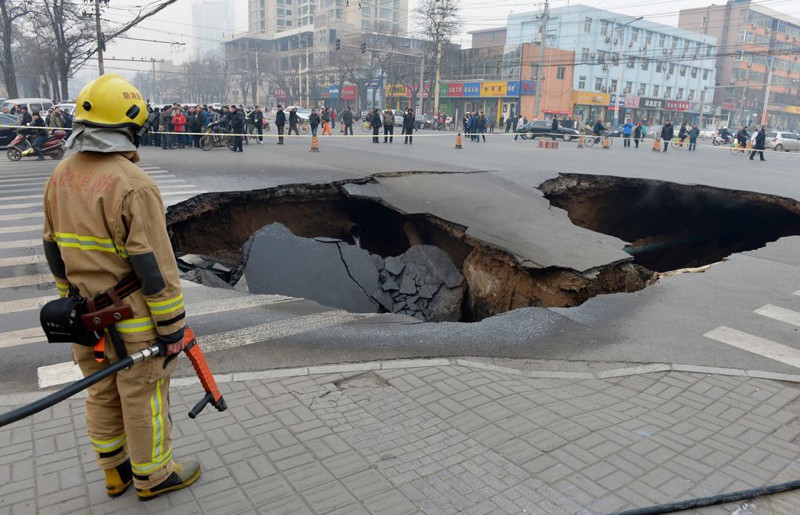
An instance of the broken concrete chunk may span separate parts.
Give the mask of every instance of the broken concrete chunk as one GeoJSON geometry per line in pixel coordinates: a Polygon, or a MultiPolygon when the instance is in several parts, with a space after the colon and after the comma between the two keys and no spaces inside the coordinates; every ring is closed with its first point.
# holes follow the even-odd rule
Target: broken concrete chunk
{"type": "Polygon", "coordinates": [[[428,245],[418,245],[411,248],[398,258],[405,264],[407,268],[413,268],[415,276],[425,278],[424,282],[427,284],[436,284],[443,281],[450,288],[454,288],[462,285],[465,280],[450,258],[445,252],[437,247],[428,245]]]}
{"type": "Polygon", "coordinates": [[[200,256],[195,254],[185,254],[177,257],[178,262],[192,267],[209,268],[210,263],[204,259],[200,256]]]}
{"type": "Polygon", "coordinates": [[[385,291],[396,291],[400,289],[400,287],[395,280],[390,277],[386,279],[386,280],[381,286],[381,288],[385,291]]]}
{"type": "Polygon", "coordinates": [[[404,274],[400,287],[400,293],[410,295],[416,294],[416,286],[414,281],[412,277],[408,274],[404,274]]]}
{"type": "Polygon", "coordinates": [[[393,313],[397,313],[404,309],[406,305],[405,302],[398,302],[393,305],[392,311],[393,313]]]}
{"type": "Polygon", "coordinates": [[[386,271],[395,276],[400,275],[403,271],[406,265],[397,257],[391,256],[393,257],[388,257],[384,260],[385,266],[386,271]]]}
{"type": "Polygon", "coordinates": [[[233,287],[211,271],[201,268],[196,268],[186,273],[186,276],[188,280],[210,287],[228,289],[233,289],[233,287]]]}
{"type": "Polygon", "coordinates": [[[213,263],[213,264],[210,268],[210,269],[218,272],[229,273],[231,272],[231,268],[230,268],[219,263],[213,263]]]}
{"type": "Polygon", "coordinates": [[[284,225],[275,223],[258,230],[248,241],[249,251],[242,265],[250,292],[280,294],[310,299],[325,305],[355,312],[377,312],[378,302],[372,299],[369,293],[379,288],[378,273],[368,252],[356,247],[326,243],[296,236],[284,225]]]}
{"type": "Polygon", "coordinates": [[[385,267],[384,263],[384,259],[379,255],[375,254],[370,255],[374,262],[376,267],[379,271],[383,271],[385,267]]]}
{"type": "Polygon", "coordinates": [[[418,290],[418,294],[421,298],[428,299],[432,298],[435,292],[432,287],[426,284],[422,284],[418,290]]]}
{"type": "Polygon", "coordinates": [[[381,289],[378,289],[373,292],[371,296],[383,307],[388,311],[392,311],[394,306],[394,302],[392,297],[390,293],[381,289]]]}

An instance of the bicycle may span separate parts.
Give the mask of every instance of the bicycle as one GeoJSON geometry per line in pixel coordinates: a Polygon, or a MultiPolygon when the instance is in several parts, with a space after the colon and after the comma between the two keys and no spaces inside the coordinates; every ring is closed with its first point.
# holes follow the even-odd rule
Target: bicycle
{"type": "Polygon", "coordinates": [[[206,133],[200,139],[200,145],[203,151],[208,151],[215,147],[225,147],[232,148],[233,144],[233,139],[228,132],[221,129],[213,122],[206,131],[206,133]]]}
{"type": "Polygon", "coordinates": [[[305,121],[301,122],[298,126],[299,132],[304,135],[308,133],[309,129],[309,124],[305,121]]]}
{"type": "Polygon", "coordinates": [[[689,147],[688,146],[686,139],[682,140],[678,137],[675,137],[671,139],[670,145],[673,149],[677,149],[682,148],[685,146],[689,147]]]}
{"type": "Polygon", "coordinates": [[[745,154],[752,148],[749,141],[743,146],[739,144],[738,140],[734,140],[729,149],[730,153],[734,155],[739,154],[745,154]]]}
{"type": "Polygon", "coordinates": [[[608,135],[608,131],[603,131],[602,136],[594,135],[589,135],[584,138],[584,145],[589,148],[593,147],[596,144],[602,144],[602,148],[609,148],[613,146],[613,139],[608,135]]]}
{"type": "Polygon", "coordinates": [[[361,126],[363,132],[371,132],[372,128],[372,126],[371,122],[367,121],[366,121],[362,123],[361,126]]]}

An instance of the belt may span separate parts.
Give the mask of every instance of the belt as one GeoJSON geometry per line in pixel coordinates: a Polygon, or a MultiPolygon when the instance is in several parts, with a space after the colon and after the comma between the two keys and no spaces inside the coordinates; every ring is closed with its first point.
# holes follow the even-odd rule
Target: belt
{"type": "Polygon", "coordinates": [[[93,297],[94,303],[96,309],[102,309],[113,305],[121,299],[128,296],[141,288],[141,283],[135,275],[131,274],[123,279],[108,291],[101,293],[93,297]],[[118,299],[113,299],[112,292],[117,298],[118,299]]]}

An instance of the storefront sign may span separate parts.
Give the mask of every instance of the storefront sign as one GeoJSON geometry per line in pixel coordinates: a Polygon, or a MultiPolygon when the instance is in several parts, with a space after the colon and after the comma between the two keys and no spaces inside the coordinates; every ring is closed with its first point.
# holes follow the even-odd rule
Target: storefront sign
{"type": "Polygon", "coordinates": [[[639,108],[640,98],[639,96],[630,95],[626,95],[624,98],[624,107],[627,108],[639,108]]]}
{"type": "Polygon", "coordinates": [[[612,106],[612,110],[615,105],[623,106],[625,105],[626,95],[621,95],[620,98],[619,103],[615,103],[616,97],[616,93],[611,93],[609,99],[609,106],[612,106]]]}
{"type": "Polygon", "coordinates": [[[287,98],[288,96],[286,90],[280,87],[276,86],[275,85],[274,92],[274,96],[277,98],[287,98]]]}
{"type": "Polygon", "coordinates": [[[368,88],[376,88],[381,86],[382,80],[380,79],[373,79],[364,83],[364,86],[368,88]]]}
{"type": "Polygon", "coordinates": [[[664,101],[661,99],[652,98],[648,98],[640,97],[639,108],[646,109],[664,109],[664,101]]]}
{"type": "Polygon", "coordinates": [[[463,97],[480,97],[481,93],[481,83],[477,82],[464,82],[463,85],[463,97]]]}
{"type": "Polygon", "coordinates": [[[520,83],[520,94],[524,96],[530,96],[536,94],[536,81],[528,80],[521,80],[520,83]]]}
{"type": "Polygon", "coordinates": [[[792,114],[800,114],[800,106],[787,106],[786,108],[786,112],[792,114]]]}
{"type": "Polygon", "coordinates": [[[605,93],[589,92],[575,92],[573,95],[573,104],[578,105],[596,105],[607,106],[610,102],[610,95],[605,93]]]}
{"type": "Polygon", "coordinates": [[[357,90],[356,85],[344,85],[342,91],[342,98],[345,100],[355,100],[357,96],[357,90]]]}
{"type": "Polygon", "coordinates": [[[666,100],[664,109],[670,111],[681,111],[681,112],[689,110],[689,102],[685,101],[673,100],[666,100]]]}
{"type": "Polygon", "coordinates": [[[463,83],[459,82],[454,82],[452,83],[448,83],[444,89],[443,87],[444,96],[451,97],[459,97],[463,96],[463,83]]]}
{"type": "Polygon", "coordinates": [[[505,97],[507,93],[507,82],[482,82],[481,85],[481,97],[505,97]]]}
{"type": "Polygon", "coordinates": [[[402,84],[390,84],[385,86],[385,93],[387,97],[407,97],[407,87],[402,84]]]}
{"type": "Polygon", "coordinates": [[[328,89],[328,98],[335,99],[339,97],[339,88],[338,86],[331,85],[328,89]]]}

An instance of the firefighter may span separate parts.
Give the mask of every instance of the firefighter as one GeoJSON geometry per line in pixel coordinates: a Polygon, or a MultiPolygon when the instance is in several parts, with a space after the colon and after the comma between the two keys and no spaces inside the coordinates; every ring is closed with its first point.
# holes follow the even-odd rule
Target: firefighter
{"type": "Polygon", "coordinates": [[[119,292],[122,302],[132,307],[133,317],[115,324],[105,332],[108,338],[116,333],[120,352],[109,343],[98,356],[96,348],[72,344],[72,355],[86,377],[116,361],[121,352],[132,353],[160,341],[167,346],[166,355],[136,364],[89,387],[86,405],[87,430],[100,468],[105,471],[106,493],[113,498],[123,494],[133,482],[141,501],[192,485],[202,473],[197,461],[177,462],[173,458],[168,389],[170,376],[176,365],[175,355],[183,349],[184,305],[176,262],[167,233],[164,205],[155,182],[135,164],[138,160],[138,131],[149,117],[146,104],[138,89],[116,74],[105,74],[85,86],[77,97],[72,136],[66,145],[79,151],[60,162],[46,184],[44,195],[45,221],[43,235],[44,252],[60,295],[98,296],[119,285],[132,276],[138,279],[138,290],[119,292]]]}

